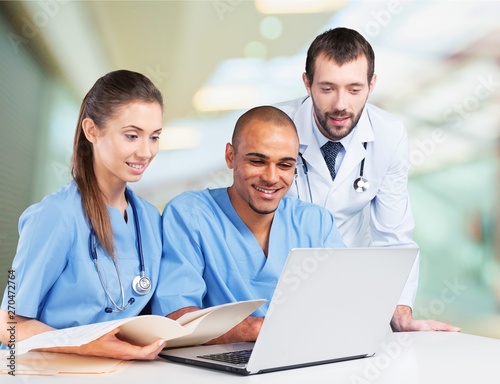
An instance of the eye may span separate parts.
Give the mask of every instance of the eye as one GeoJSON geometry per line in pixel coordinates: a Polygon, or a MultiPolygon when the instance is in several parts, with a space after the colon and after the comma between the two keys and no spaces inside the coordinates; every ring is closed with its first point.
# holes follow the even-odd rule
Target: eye
{"type": "Polygon", "coordinates": [[[130,140],[133,140],[138,138],[139,137],[135,134],[125,134],[125,137],[130,140]]]}
{"type": "Polygon", "coordinates": [[[159,141],[160,137],[159,135],[154,135],[156,136],[152,136],[150,139],[154,142],[155,142],[159,141]]]}
{"type": "Polygon", "coordinates": [[[353,94],[357,94],[362,90],[357,88],[355,89],[351,89],[351,93],[353,94]]]}
{"type": "Polygon", "coordinates": [[[261,159],[250,159],[249,162],[254,165],[263,165],[264,163],[265,162],[261,159]]]}
{"type": "Polygon", "coordinates": [[[288,170],[295,167],[295,164],[287,163],[281,163],[278,165],[281,169],[286,170],[288,170]]]}

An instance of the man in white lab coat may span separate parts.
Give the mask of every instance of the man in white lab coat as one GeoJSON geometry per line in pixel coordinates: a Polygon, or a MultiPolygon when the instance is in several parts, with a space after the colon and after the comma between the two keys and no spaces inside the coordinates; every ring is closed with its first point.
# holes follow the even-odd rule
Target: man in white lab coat
{"type": "MultiPolygon", "coordinates": [[[[288,192],[302,199],[327,207],[334,215],[339,230],[346,245],[350,247],[375,246],[417,246],[411,237],[414,225],[407,189],[409,162],[409,150],[406,130],[399,120],[366,101],[377,81],[374,72],[374,52],[369,43],[356,31],[345,28],[336,28],[319,35],[313,42],[308,51],[303,80],[309,96],[275,105],[290,115],[297,127],[300,140],[300,154],[297,165],[296,186],[288,192]],[[334,149],[332,155],[324,146],[328,142],[334,149]]],[[[410,275],[391,322],[394,331],[434,330],[459,331],[458,327],[432,320],[415,320],[411,313],[418,286],[418,258],[410,275]]]]}

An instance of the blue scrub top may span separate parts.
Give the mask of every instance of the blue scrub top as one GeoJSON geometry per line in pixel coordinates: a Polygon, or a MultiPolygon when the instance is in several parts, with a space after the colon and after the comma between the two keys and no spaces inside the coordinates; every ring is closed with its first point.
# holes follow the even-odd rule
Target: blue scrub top
{"type": "MultiPolygon", "coordinates": [[[[162,216],[163,228],[163,252],[158,286],[152,300],[152,312],[159,315],[167,315],[179,309],[190,306],[194,306],[203,308],[230,302],[263,298],[270,300],[289,252],[291,248],[314,247],[344,247],[331,213],[324,208],[289,197],[284,197],[275,212],[270,235],[268,256],[265,255],[256,238],[235,211],[230,201],[226,188],[210,190],[185,192],[172,200],[165,208],[162,216]]],[[[253,315],[263,316],[267,312],[268,304],[264,304],[253,315]]]]}
{"type": "MultiPolygon", "coordinates": [[[[114,308],[104,291],[89,250],[89,241],[90,229],[82,208],[82,200],[75,183],[71,182],[57,192],[46,197],[40,202],[28,208],[21,216],[19,222],[19,231],[20,237],[12,268],[15,272],[15,311],[17,315],[36,319],[54,328],[63,328],[129,317],[138,315],[148,302],[158,281],[158,274],[161,255],[161,221],[158,209],[129,190],[138,214],[146,271],[145,275],[151,279],[153,287],[149,294],[142,296],[135,293],[132,288],[132,281],[140,272],[140,265],[135,224],[130,203],[127,209],[127,222],[119,210],[112,207],[108,207],[114,234],[117,264],[122,277],[126,303],[132,296],[136,301],[124,311],[115,313],[106,313],[104,309],[108,307],[114,308]]],[[[98,244],[97,249],[99,266],[106,286],[115,303],[121,306],[121,291],[116,269],[110,256],[98,244]]],[[[7,289],[2,302],[2,309],[8,310],[7,289]]]]}

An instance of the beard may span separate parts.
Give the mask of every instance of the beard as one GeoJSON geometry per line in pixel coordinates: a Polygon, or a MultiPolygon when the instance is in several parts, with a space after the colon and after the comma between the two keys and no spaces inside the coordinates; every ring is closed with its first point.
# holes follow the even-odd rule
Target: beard
{"type": "Polygon", "coordinates": [[[329,112],[322,113],[316,106],[313,99],[313,102],[314,113],[319,130],[328,138],[333,141],[338,141],[350,134],[360,120],[364,107],[355,115],[351,113],[348,113],[344,110],[336,110],[329,112]],[[349,118],[348,122],[342,126],[336,126],[330,122],[330,118],[349,118]]]}
{"type": "Polygon", "coordinates": [[[249,201],[249,203],[248,203],[250,207],[254,212],[262,215],[266,215],[274,213],[277,209],[279,204],[278,203],[275,207],[263,208],[258,207],[257,205],[252,202],[254,201],[249,201]]]}

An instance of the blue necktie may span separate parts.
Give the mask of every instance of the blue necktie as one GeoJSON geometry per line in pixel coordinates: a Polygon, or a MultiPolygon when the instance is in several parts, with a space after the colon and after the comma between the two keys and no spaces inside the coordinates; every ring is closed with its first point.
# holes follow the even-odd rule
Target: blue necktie
{"type": "Polygon", "coordinates": [[[336,177],[335,166],[336,158],[338,154],[343,147],[340,142],[335,142],[329,141],[321,147],[321,149],[333,181],[336,177]]]}

